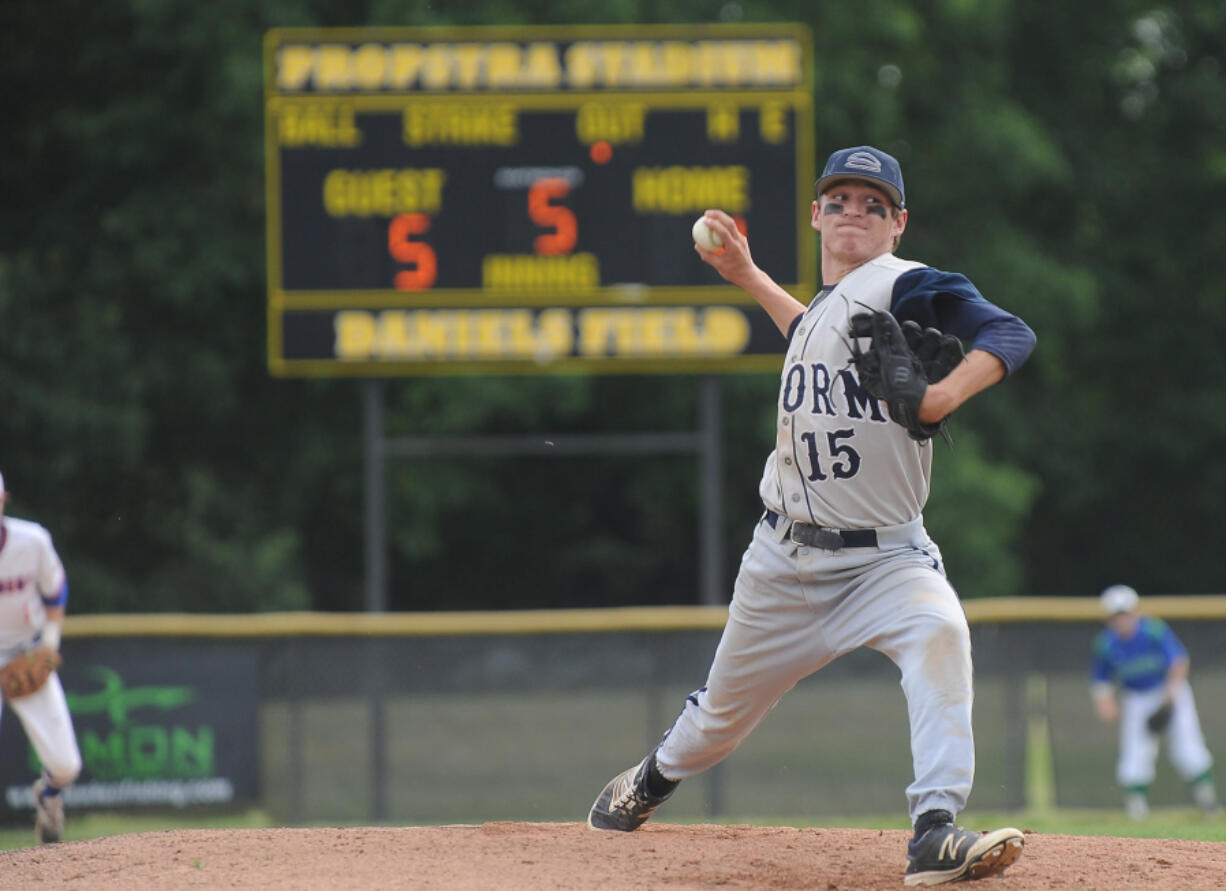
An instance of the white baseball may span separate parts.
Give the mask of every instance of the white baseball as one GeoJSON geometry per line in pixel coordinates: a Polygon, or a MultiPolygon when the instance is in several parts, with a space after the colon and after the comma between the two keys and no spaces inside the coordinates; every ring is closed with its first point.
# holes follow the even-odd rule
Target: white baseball
{"type": "Polygon", "coordinates": [[[697,219],[692,228],[692,236],[695,243],[705,250],[712,251],[717,250],[723,246],[722,237],[708,225],[704,216],[697,219]]]}

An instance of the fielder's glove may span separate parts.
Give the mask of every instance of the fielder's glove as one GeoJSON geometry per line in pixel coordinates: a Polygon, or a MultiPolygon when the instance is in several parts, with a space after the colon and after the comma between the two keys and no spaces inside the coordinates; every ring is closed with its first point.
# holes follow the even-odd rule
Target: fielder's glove
{"type": "Polygon", "coordinates": [[[1150,714],[1146,720],[1146,726],[1148,731],[1153,734],[1160,734],[1165,730],[1171,721],[1173,710],[1173,703],[1167,699],[1154,711],[1150,714]]]}
{"type": "Polygon", "coordinates": [[[0,690],[6,700],[17,699],[34,693],[41,689],[53,672],[60,667],[62,661],[59,652],[47,646],[41,646],[18,655],[12,662],[0,668],[0,690]]]}
{"type": "Polygon", "coordinates": [[[922,328],[911,320],[900,325],[891,313],[876,311],[854,314],[851,319],[851,363],[855,366],[861,383],[870,394],[884,402],[892,420],[906,428],[912,439],[923,442],[940,433],[948,441],[945,418],[934,424],[923,424],[919,418],[919,407],[929,384],[941,380],[965,358],[961,341],[953,335],[945,334],[934,328],[922,328]],[[867,352],[861,349],[858,338],[871,338],[867,352]]]}

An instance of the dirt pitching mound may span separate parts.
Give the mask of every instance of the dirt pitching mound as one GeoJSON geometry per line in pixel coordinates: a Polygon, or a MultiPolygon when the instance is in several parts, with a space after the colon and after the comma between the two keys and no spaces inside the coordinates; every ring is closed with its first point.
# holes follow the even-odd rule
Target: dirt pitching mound
{"type": "MultiPolygon", "coordinates": [[[[778,889],[901,889],[908,833],[900,831],[739,826],[649,824],[635,833],[595,832],[578,823],[489,823],[481,825],[395,828],[316,828],[170,831],[124,835],[0,853],[0,885],[17,888],[110,888],[130,890],[177,888],[378,889],[600,889],[604,891],[733,888],[778,889]]],[[[972,886],[987,889],[1226,889],[1226,843],[1027,834],[1024,856],[1001,875],[972,886]]]]}

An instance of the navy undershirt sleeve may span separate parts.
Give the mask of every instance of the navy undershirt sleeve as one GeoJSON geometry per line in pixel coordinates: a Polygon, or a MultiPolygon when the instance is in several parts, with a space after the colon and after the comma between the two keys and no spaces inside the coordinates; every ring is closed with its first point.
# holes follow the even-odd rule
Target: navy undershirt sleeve
{"type": "Polygon", "coordinates": [[[1035,346],[1036,338],[1032,329],[1018,317],[988,302],[965,276],[928,267],[921,267],[901,274],[894,284],[891,311],[901,321],[912,320],[924,327],[933,327],[971,342],[971,348],[990,352],[1002,361],[1008,373],[1012,373],[1026,361],[1035,346]]]}

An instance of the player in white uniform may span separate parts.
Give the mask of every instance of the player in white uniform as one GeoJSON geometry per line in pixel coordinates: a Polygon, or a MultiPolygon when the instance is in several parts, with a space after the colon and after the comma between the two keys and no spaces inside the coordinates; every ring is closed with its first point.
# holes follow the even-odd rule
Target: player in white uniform
{"type": "Polygon", "coordinates": [[[788,340],[779,393],[776,448],[767,459],[760,492],[766,510],[742,559],[725,628],[704,687],[689,696],[671,729],[646,759],[609,781],[588,814],[591,828],[630,831],[641,825],[683,779],[703,772],[731,754],[788,689],[842,654],[866,645],[885,654],[899,667],[909,711],[914,778],[906,791],[915,833],[908,847],[906,885],[928,885],[998,873],[1022,853],[1023,835],[1011,827],[980,835],[953,823],[971,791],[974,769],[971,642],[964,611],[944,572],[941,554],[924,529],[922,511],[929,492],[932,443],[913,439],[861,385],[849,362],[850,317],[871,308],[969,340],[967,359],[924,393],[919,420],[933,425],[1026,361],[1036,339],[1023,321],[987,302],[966,278],[893,256],[908,219],[901,171],[894,157],[866,145],[833,153],[816,185],[810,225],[821,234],[822,288],[806,308],[753,263],[747,239],[725,212],[709,209],[705,221],[722,238],[722,250],[694,249],[727,280],[743,288],[760,303],[788,340]]]}
{"type": "MultiPolygon", "coordinates": [[[[10,495],[0,474],[0,667],[10,662],[24,652],[42,644],[58,650],[68,594],[66,575],[47,530],[34,522],[5,516],[4,509],[10,495]]],[[[44,844],[61,840],[64,824],[62,790],[76,781],[82,763],[65,694],[57,674],[53,672],[47,682],[35,693],[7,702],[0,701],[0,714],[6,705],[16,714],[43,766],[42,776],[34,783],[33,792],[37,838],[44,844]]]]}
{"type": "Polygon", "coordinates": [[[1194,802],[1209,816],[1222,814],[1213,776],[1213,758],[1205,742],[1194,697],[1187,679],[1190,663],[1186,648],[1165,621],[1138,613],[1140,595],[1128,585],[1111,585],[1099,595],[1107,626],[1095,638],[1091,672],[1092,695],[1098,717],[1106,723],[1119,722],[1119,749],[1116,778],[1124,793],[1125,810],[1132,819],[1141,820],[1148,816],[1148,790],[1155,776],[1155,766],[1161,736],[1166,738],[1171,763],[1190,788],[1194,802]],[[1172,706],[1166,726],[1153,733],[1146,722],[1165,702],[1172,706]],[[1121,690],[1118,705],[1114,691],[1117,682],[1121,690]]]}

